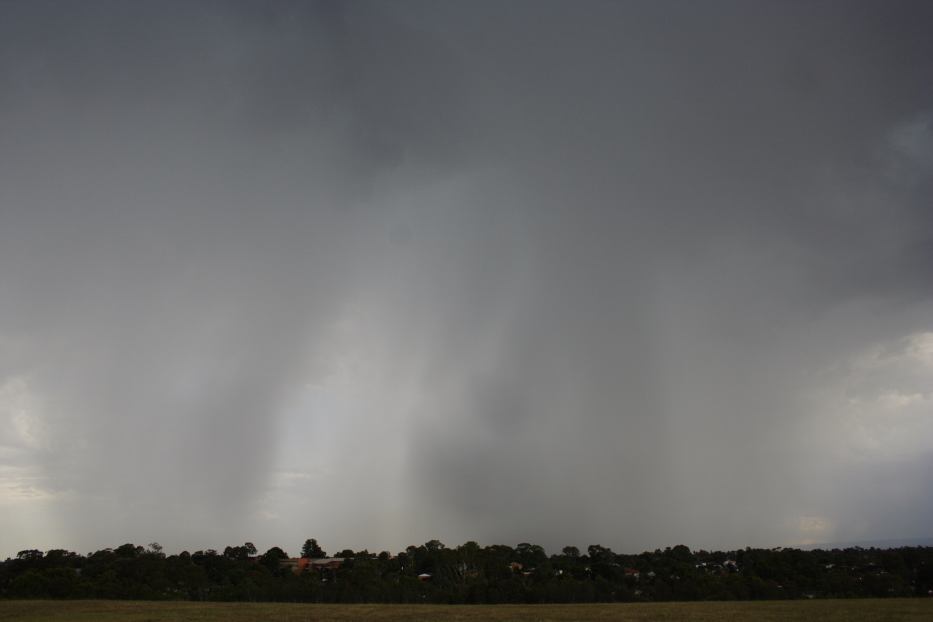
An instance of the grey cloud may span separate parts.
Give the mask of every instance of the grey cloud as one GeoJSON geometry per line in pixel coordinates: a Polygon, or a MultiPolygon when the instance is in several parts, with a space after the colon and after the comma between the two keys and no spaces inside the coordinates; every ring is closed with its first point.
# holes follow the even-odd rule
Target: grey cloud
{"type": "MultiPolygon", "coordinates": [[[[339,547],[395,548],[426,539],[537,540],[548,547],[599,542],[629,551],[685,541],[694,547],[780,544],[828,534],[800,531],[832,524],[840,536],[898,537],[869,505],[879,497],[901,503],[924,486],[911,474],[904,494],[850,491],[828,504],[818,500],[854,459],[824,446],[858,442],[836,399],[853,380],[833,373],[868,348],[929,331],[932,222],[929,208],[932,12],[924,3],[718,3],[709,5],[600,3],[178,3],[138,5],[97,2],[81,5],[6,3],[0,25],[0,380],[27,377],[48,447],[26,454],[54,497],[43,514],[56,519],[33,537],[79,549],[114,544],[113,538],[206,548],[244,539],[290,547],[312,535],[339,547]],[[314,499],[329,498],[345,516],[304,520],[314,499]]],[[[916,474],[933,449],[926,445],[889,471],[916,474]]],[[[930,371],[907,362],[891,376],[921,383],[930,371]]],[[[863,468],[890,482],[880,451],[863,468]]]]}

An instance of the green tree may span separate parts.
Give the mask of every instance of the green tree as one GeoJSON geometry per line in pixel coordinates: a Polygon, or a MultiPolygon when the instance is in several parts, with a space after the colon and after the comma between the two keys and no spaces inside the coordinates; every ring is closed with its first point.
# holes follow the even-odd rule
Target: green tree
{"type": "Polygon", "coordinates": [[[20,560],[35,561],[41,559],[44,555],[42,551],[35,549],[26,549],[18,552],[16,558],[20,560]]]}
{"type": "Polygon", "coordinates": [[[319,545],[316,539],[311,538],[306,540],[301,550],[301,557],[308,558],[323,558],[328,557],[326,553],[319,545]]]}
{"type": "Polygon", "coordinates": [[[288,555],[279,547],[272,547],[261,556],[260,563],[274,573],[279,571],[280,561],[288,559],[288,555]]]}

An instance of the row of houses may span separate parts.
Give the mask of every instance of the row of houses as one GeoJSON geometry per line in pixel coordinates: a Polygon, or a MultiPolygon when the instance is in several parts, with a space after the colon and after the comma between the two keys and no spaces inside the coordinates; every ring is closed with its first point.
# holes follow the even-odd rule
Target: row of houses
{"type": "MultiPolygon", "coordinates": [[[[335,572],[343,565],[347,558],[338,557],[316,558],[299,557],[280,560],[280,567],[289,569],[296,574],[313,571],[328,571],[335,572]]],[[[726,560],[722,564],[712,563],[696,563],[696,569],[710,573],[738,572],[738,564],[733,560],[726,560]]],[[[654,579],[656,575],[654,571],[641,572],[635,568],[627,567],[623,569],[624,576],[639,580],[643,574],[647,579],[654,579]]],[[[513,573],[529,576],[535,572],[534,568],[525,569],[520,562],[511,562],[509,566],[513,573]]],[[[422,581],[431,581],[432,575],[428,573],[418,574],[418,579],[422,581]]],[[[563,574],[563,570],[556,570],[555,575],[563,574]]],[[[590,572],[588,566],[585,571],[590,572]]]]}
{"type": "MultiPolygon", "coordinates": [[[[347,558],[330,557],[331,558],[302,558],[291,558],[280,560],[280,567],[290,569],[296,574],[313,571],[319,571],[326,575],[325,571],[336,572],[343,564],[347,558]]],[[[428,573],[422,573],[418,575],[418,579],[422,581],[431,581],[432,575],[428,573]]]]}

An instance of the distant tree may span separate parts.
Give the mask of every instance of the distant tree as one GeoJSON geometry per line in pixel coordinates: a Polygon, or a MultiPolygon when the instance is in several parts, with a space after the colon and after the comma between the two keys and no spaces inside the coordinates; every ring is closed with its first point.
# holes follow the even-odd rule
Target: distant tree
{"type": "Polygon", "coordinates": [[[130,543],[127,543],[116,548],[113,553],[121,557],[137,557],[145,552],[145,549],[141,546],[137,546],[130,543]]]}
{"type": "Polygon", "coordinates": [[[271,571],[274,572],[279,569],[280,561],[288,559],[288,555],[280,547],[272,547],[263,554],[260,558],[260,563],[271,571]]]}
{"type": "Polygon", "coordinates": [[[15,598],[45,598],[49,596],[49,582],[43,573],[35,570],[30,570],[14,578],[10,586],[9,591],[15,598]]]}
{"type": "Polygon", "coordinates": [[[326,553],[319,545],[316,539],[311,538],[306,540],[301,550],[301,557],[308,558],[323,558],[328,557],[326,553]]]}
{"type": "Polygon", "coordinates": [[[61,549],[53,549],[46,552],[43,565],[45,567],[70,566],[79,557],[76,553],[61,549]]]}
{"type": "Polygon", "coordinates": [[[461,561],[471,568],[477,563],[481,549],[478,543],[474,541],[469,541],[459,546],[456,550],[461,561]]]}
{"type": "Polygon", "coordinates": [[[37,560],[43,558],[43,552],[39,550],[35,549],[29,549],[17,552],[17,559],[31,561],[37,560]]]}
{"type": "Polygon", "coordinates": [[[592,545],[584,556],[573,546],[545,560],[542,547],[524,541],[514,548],[497,544],[480,548],[474,541],[449,549],[433,541],[398,554],[342,551],[340,555],[355,558],[314,573],[293,574],[282,562],[288,554],[276,546],[267,551],[256,565],[244,562],[253,544],[226,548],[222,556],[213,550],[164,556],[153,542],[147,549],[130,544],[80,555],[62,549],[21,551],[15,558],[0,562],[0,598],[76,598],[305,601],[310,602],[425,602],[470,603],[605,602],[625,600],[706,600],[926,596],[933,588],[933,547],[907,547],[889,550],[860,548],[806,551],[790,548],[692,552],[682,545],[635,554],[616,554],[606,547],[592,545]],[[429,580],[418,579],[422,572],[430,576],[429,580]]]}
{"type": "Polygon", "coordinates": [[[598,545],[589,545],[587,549],[588,555],[592,560],[607,561],[611,559],[613,554],[611,550],[607,547],[603,547],[597,544],[598,545]]]}
{"type": "Polygon", "coordinates": [[[680,562],[691,562],[694,560],[694,556],[690,549],[686,545],[680,544],[670,549],[670,554],[672,558],[680,562]]]}
{"type": "Polygon", "coordinates": [[[545,561],[547,558],[544,548],[539,545],[524,542],[518,544],[515,549],[517,561],[527,567],[533,567],[545,561]]]}
{"type": "Polygon", "coordinates": [[[231,560],[237,560],[242,561],[247,559],[251,556],[256,554],[257,551],[255,545],[247,541],[243,546],[231,547],[230,546],[226,547],[223,553],[224,557],[231,560]]]}

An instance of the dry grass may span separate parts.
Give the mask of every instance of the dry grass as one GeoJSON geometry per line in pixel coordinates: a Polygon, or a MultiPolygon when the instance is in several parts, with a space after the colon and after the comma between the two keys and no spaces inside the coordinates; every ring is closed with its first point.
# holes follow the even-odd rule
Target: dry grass
{"type": "Polygon", "coordinates": [[[171,622],[246,621],[263,620],[283,622],[378,620],[468,621],[472,620],[556,622],[560,621],[607,620],[640,621],[693,620],[723,622],[733,620],[794,621],[933,620],[933,599],[887,599],[883,600],[821,600],[799,601],[605,604],[567,605],[437,606],[433,605],[321,605],[266,603],[210,603],[111,601],[0,601],[0,621],[88,621],[171,622]]]}

